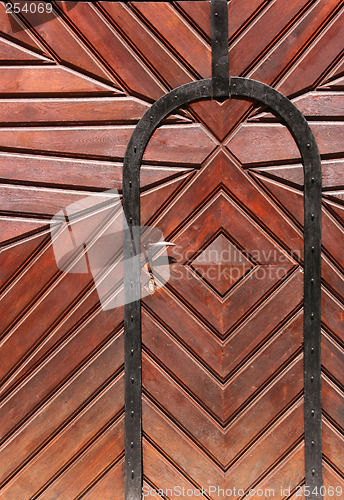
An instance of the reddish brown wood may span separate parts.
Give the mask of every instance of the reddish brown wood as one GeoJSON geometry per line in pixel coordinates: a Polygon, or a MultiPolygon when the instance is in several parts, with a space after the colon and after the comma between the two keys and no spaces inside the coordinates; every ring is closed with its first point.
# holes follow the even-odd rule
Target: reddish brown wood
{"type": "Polygon", "coordinates": [[[40,95],[44,94],[49,95],[67,93],[83,94],[96,92],[117,93],[117,89],[87,77],[77,72],[64,67],[60,67],[53,65],[48,64],[40,66],[32,66],[28,65],[18,66],[6,66],[1,69],[0,82],[3,96],[7,94],[29,94],[40,95]]]}
{"type": "MultiPolygon", "coordinates": [[[[262,492],[266,492],[266,494],[271,495],[274,491],[274,497],[281,500],[291,491],[295,490],[298,485],[303,481],[302,472],[304,460],[304,451],[303,442],[297,446],[277,465],[273,471],[256,486],[255,490],[256,494],[252,494],[252,498],[259,499],[261,496],[262,492]]],[[[305,498],[300,495],[300,491],[298,491],[298,498],[305,498]]]]}
{"type": "MultiPolygon", "coordinates": [[[[327,249],[331,256],[342,269],[344,264],[342,252],[341,252],[343,237],[343,228],[327,210],[323,209],[322,218],[322,243],[324,248],[327,249]]],[[[302,193],[297,190],[280,183],[267,179],[261,178],[262,182],[283,205],[296,220],[301,224],[303,220],[303,206],[302,193]]]]}
{"type": "Polygon", "coordinates": [[[288,1],[283,0],[279,3],[271,3],[267,5],[264,15],[259,17],[256,23],[253,23],[251,27],[244,33],[241,39],[241,43],[234,44],[233,48],[229,51],[233,74],[240,75],[247,71],[249,64],[265,52],[267,47],[272,43],[278,40],[281,33],[285,28],[297,16],[304,4],[301,5],[298,1],[288,1]],[[266,29],[267,24],[272,28],[266,29]],[[250,50],[246,49],[250,46],[250,50]]]}
{"type": "MultiPolygon", "coordinates": [[[[1,119],[4,125],[13,124],[23,124],[27,123],[31,125],[36,122],[51,123],[59,124],[89,122],[109,124],[136,124],[144,112],[148,110],[150,106],[146,103],[138,99],[125,97],[120,94],[116,97],[92,98],[79,98],[72,101],[65,98],[38,98],[24,99],[20,101],[13,99],[4,99],[0,101],[1,119]]],[[[179,123],[189,120],[180,116],[172,116],[167,119],[166,122],[179,123]]]]}
{"type": "Polygon", "coordinates": [[[211,75],[211,51],[209,45],[202,40],[185,22],[178,14],[171,4],[163,3],[158,10],[154,3],[146,2],[133,2],[135,9],[144,17],[146,21],[158,31],[160,36],[167,40],[174,39],[173,49],[178,55],[191,69],[195,71],[203,78],[209,78],[211,75]]]}
{"type": "Polygon", "coordinates": [[[188,20],[194,25],[196,25],[198,30],[201,30],[210,42],[211,34],[210,11],[210,6],[209,2],[203,2],[198,4],[194,4],[194,1],[189,0],[176,2],[180,11],[187,15],[188,20]]]}
{"type": "Polygon", "coordinates": [[[97,498],[107,500],[112,500],[114,491],[115,491],[119,498],[124,498],[124,458],[120,462],[107,471],[104,471],[104,474],[98,478],[97,482],[92,486],[90,488],[84,496],[84,498],[90,499],[97,498]]]}
{"type": "Polygon", "coordinates": [[[165,484],[164,488],[165,490],[169,488],[173,490],[177,484],[182,488],[193,490],[195,489],[195,485],[188,480],[183,474],[171,465],[169,461],[152,446],[148,441],[144,439],[143,444],[144,453],[147,459],[146,472],[147,478],[149,478],[149,484],[144,481],[145,493],[145,498],[151,499],[155,497],[154,491],[159,489],[158,485],[165,484]],[[153,490],[152,494],[148,493],[153,490]]]}
{"type": "MultiPolygon", "coordinates": [[[[256,124],[248,123],[243,125],[229,140],[227,145],[230,150],[243,164],[250,165],[257,163],[276,162],[285,162],[289,160],[300,158],[300,153],[288,130],[280,124],[256,124]],[[254,148],[247,149],[244,145],[248,143],[254,144],[254,148]]],[[[342,146],[340,140],[343,130],[343,122],[314,122],[310,124],[317,141],[320,153],[324,155],[335,155],[341,152],[342,146]]]]}
{"type": "Polygon", "coordinates": [[[28,46],[34,50],[38,53],[42,54],[46,52],[44,48],[33,34],[27,30],[25,30],[25,25],[13,14],[7,14],[5,4],[0,4],[0,28],[2,33],[6,35],[9,39],[19,44],[19,46],[28,46]]]}
{"type": "MultiPolygon", "coordinates": [[[[286,165],[266,167],[257,167],[250,169],[253,172],[258,172],[263,175],[267,175],[273,178],[286,181],[291,184],[299,187],[303,186],[303,168],[301,164],[294,165],[286,165]]],[[[341,160],[332,159],[334,160],[323,160],[322,165],[322,180],[324,188],[331,188],[335,189],[342,186],[344,169],[344,162],[341,160]]]]}
{"type": "MultiPolygon", "coordinates": [[[[277,43],[249,74],[251,78],[270,83],[275,82],[277,78],[282,78],[286,83],[289,79],[298,90],[306,87],[305,78],[295,79],[293,75],[289,77],[289,71],[284,75],[286,67],[293,61],[294,71],[300,72],[305,60],[298,58],[309,41],[315,31],[328,21],[334,10],[338,7],[338,3],[334,0],[319,0],[313,4],[309,4],[308,8],[300,17],[289,30],[285,32],[277,43]]],[[[280,7],[276,5],[277,10],[280,7]]],[[[319,71],[314,73],[318,75],[319,71]]]]}
{"type": "Polygon", "coordinates": [[[164,94],[166,89],[159,81],[154,74],[150,72],[146,64],[140,60],[122,36],[106,19],[99,9],[95,6],[85,3],[80,3],[68,12],[68,16],[100,56],[115,77],[123,85],[136,95],[149,96],[150,99],[156,100],[164,94]]]}
{"type": "MultiPolygon", "coordinates": [[[[119,461],[122,462],[121,457],[124,445],[124,426],[123,417],[120,417],[116,422],[108,427],[104,432],[73,464],[67,472],[62,474],[53,484],[44,491],[41,497],[47,500],[49,499],[53,500],[56,496],[67,495],[76,497],[84,487],[85,483],[93,482],[97,482],[100,476],[106,472],[109,467],[117,468],[115,464],[119,461]]],[[[117,482],[120,489],[117,494],[122,492],[121,478],[123,477],[123,473],[119,464],[120,472],[119,477],[117,482]]],[[[115,485],[113,481],[112,488],[114,489],[115,485]]]]}
{"type": "MultiPolygon", "coordinates": [[[[70,29],[61,17],[57,17],[54,13],[49,13],[46,11],[42,13],[37,12],[31,12],[28,8],[28,12],[25,12],[25,18],[31,25],[35,26],[35,30],[44,43],[52,58],[57,57],[59,61],[68,63],[73,66],[74,61],[78,60],[78,67],[89,73],[101,78],[109,80],[118,85],[115,79],[112,78],[101,63],[94,55],[87,45],[87,43],[83,43],[74,31],[70,29]],[[46,28],[49,22],[49,29],[46,28]]],[[[24,5],[25,1],[20,4],[24,5]]],[[[34,3],[38,6],[38,2],[34,3]]]]}
{"type": "Polygon", "coordinates": [[[125,35],[128,41],[149,63],[168,85],[171,88],[184,84],[192,80],[190,75],[186,68],[181,65],[179,60],[176,58],[159,42],[159,38],[156,36],[146,27],[144,23],[139,21],[139,17],[132,9],[120,2],[104,3],[104,9],[111,17],[113,21],[125,35]]]}
{"type": "Polygon", "coordinates": [[[35,53],[23,48],[19,48],[19,47],[9,41],[5,40],[0,40],[0,60],[3,61],[34,61],[43,61],[47,59],[35,53]]]}
{"type": "Polygon", "coordinates": [[[261,473],[267,470],[274,464],[275,460],[281,457],[286,449],[294,447],[301,439],[300,428],[302,427],[303,411],[303,407],[300,401],[292,406],[269,430],[262,439],[256,442],[238,461],[233,467],[226,481],[226,485],[233,487],[240,484],[242,488],[248,488],[252,481],[251,472],[254,467],[255,473],[259,478],[261,473]]]}
{"type": "MultiPolygon", "coordinates": [[[[22,183],[31,182],[57,185],[63,188],[67,186],[72,188],[85,187],[90,187],[102,189],[122,189],[122,162],[116,162],[85,159],[78,160],[40,155],[36,156],[8,153],[2,153],[0,157],[0,178],[9,179],[22,183]],[[68,171],[68,182],[66,183],[65,171],[68,171]]],[[[148,165],[144,165],[141,170],[141,186],[145,187],[180,175],[193,169],[189,167],[148,165]]],[[[30,231],[29,227],[39,227],[39,222],[27,220],[24,222],[8,218],[2,220],[3,228],[2,237],[6,239],[30,231]]]]}
{"type": "MultiPolygon", "coordinates": [[[[27,262],[28,259],[35,254],[39,245],[50,236],[48,231],[44,231],[44,233],[42,234],[35,235],[22,238],[18,243],[9,244],[0,249],[0,282],[1,286],[8,283],[9,279],[13,278],[15,274],[20,271],[22,265],[27,262]]],[[[16,228],[19,233],[20,227],[24,234],[28,232],[27,229],[35,228],[36,224],[25,224],[24,227],[17,223],[16,228]]],[[[16,234],[9,233],[7,236],[16,236],[16,234]]],[[[7,224],[3,224],[3,220],[1,222],[6,228],[7,224]]]]}
{"type": "MultiPolygon", "coordinates": [[[[241,414],[230,423],[226,429],[225,440],[225,445],[227,449],[227,459],[230,464],[247,445],[252,443],[256,440],[258,436],[263,434],[277,415],[282,414],[285,409],[299,394],[302,389],[302,369],[303,367],[302,356],[298,356],[294,362],[290,363],[288,369],[284,370],[273,379],[273,381],[266,386],[262,392],[249,403],[241,414]]],[[[303,468],[298,472],[301,476],[303,468]]]]}
{"type": "Polygon", "coordinates": [[[303,88],[309,87],[321,81],[321,77],[325,71],[329,68],[331,62],[336,60],[342,49],[342,45],[340,41],[343,37],[344,31],[343,14],[344,16],[343,8],[327,23],[326,29],[322,32],[321,36],[317,37],[305,54],[305,62],[295,67],[292,71],[290,75],[277,86],[278,90],[287,95],[292,95],[300,88],[296,82],[301,78],[303,88]]]}
{"type": "Polygon", "coordinates": [[[335,383],[328,379],[328,377],[324,375],[322,384],[322,388],[323,408],[325,413],[343,429],[344,427],[344,418],[343,409],[344,395],[342,390],[335,383]]]}
{"type": "Polygon", "coordinates": [[[325,83],[322,88],[327,89],[343,90],[344,88],[344,77],[342,76],[338,78],[337,78],[332,81],[325,83]]]}
{"type": "MultiPolygon", "coordinates": [[[[336,491],[336,487],[343,488],[344,484],[344,480],[343,479],[330,465],[325,462],[323,468],[324,480],[324,484],[326,487],[326,491],[329,491],[329,486],[331,486],[335,489],[333,490],[336,491]]],[[[324,496],[325,500],[329,500],[331,497],[327,494],[328,495],[324,496]]],[[[340,488],[338,491],[339,491],[340,494],[340,488]]],[[[331,490],[330,493],[332,493],[331,490]]]]}
{"type": "MultiPolygon", "coordinates": [[[[78,155],[82,157],[102,157],[106,159],[123,158],[127,144],[135,127],[130,125],[120,126],[102,126],[70,128],[66,127],[46,128],[34,127],[26,129],[11,128],[3,130],[1,136],[0,147],[28,151],[56,153],[62,153],[66,156],[78,155]]],[[[215,146],[215,141],[197,124],[188,124],[177,128],[167,125],[158,130],[154,135],[144,155],[144,161],[165,163],[181,164],[180,158],[187,154],[191,164],[200,164],[211,152],[215,146]]]]}
{"type": "Polygon", "coordinates": [[[324,455],[329,462],[336,465],[340,471],[343,469],[344,464],[344,460],[343,456],[340,451],[344,445],[344,441],[342,433],[333,426],[327,419],[323,419],[323,451],[324,455]]]}

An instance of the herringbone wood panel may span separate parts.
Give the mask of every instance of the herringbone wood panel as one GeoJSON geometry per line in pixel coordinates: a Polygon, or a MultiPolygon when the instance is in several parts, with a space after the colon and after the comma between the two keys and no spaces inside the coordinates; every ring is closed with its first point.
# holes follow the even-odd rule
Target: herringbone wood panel
{"type": "MultiPolygon", "coordinates": [[[[123,154],[136,123],[153,102],[169,90],[190,81],[211,76],[209,2],[105,2],[54,3],[54,14],[5,14],[5,2],[0,3],[0,112],[0,215],[1,413],[1,498],[5,499],[124,499],[123,308],[102,311],[91,274],[62,273],[56,265],[48,221],[60,209],[91,195],[101,203],[105,189],[121,188],[123,154]]],[[[143,414],[145,487],[165,490],[177,486],[194,489],[215,485],[225,489],[274,488],[276,498],[286,498],[280,487],[290,488],[290,498],[296,498],[296,487],[304,483],[302,318],[303,176],[299,153],[288,131],[268,111],[246,101],[230,100],[222,104],[208,101],[196,103],[168,118],[155,133],[144,156],[141,175],[142,223],[157,226],[176,246],[170,253],[178,258],[167,286],[143,300],[143,414]],[[230,249],[235,254],[234,270],[245,261],[236,277],[220,262],[204,263],[204,256],[230,249]],[[206,275],[209,268],[220,274],[206,275]]],[[[287,94],[306,116],[318,142],[323,166],[323,283],[322,322],[324,486],[344,486],[343,440],[344,436],[343,224],[344,203],[343,98],[344,85],[343,6],[340,0],[232,0],[228,3],[230,73],[260,80],[287,94]]],[[[94,212],[100,233],[108,222],[108,210],[94,212]]],[[[52,240],[58,240],[62,230],[57,224],[52,240]]],[[[77,254],[70,264],[71,271],[78,260],[77,254]]]]}

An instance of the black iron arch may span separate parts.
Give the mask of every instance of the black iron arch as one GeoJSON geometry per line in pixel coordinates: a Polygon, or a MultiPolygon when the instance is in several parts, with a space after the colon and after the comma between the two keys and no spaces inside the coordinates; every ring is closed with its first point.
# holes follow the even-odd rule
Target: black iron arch
{"type": "MultiPolygon", "coordinates": [[[[322,474],[321,395],[321,332],[320,298],[321,292],[321,164],[316,140],[305,118],[290,100],[271,87],[260,82],[246,78],[232,77],[229,84],[229,93],[232,97],[250,99],[267,105],[273,113],[282,118],[295,140],[301,154],[304,170],[304,393],[305,411],[304,415],[306,484],[311,490],[310,498],[321,498],[322,474]]],[[[125,450],[126,500],[137,500],[141,498],[142,486],[142,410],[141,406],[142,388],[141,361],[141,319],[140,300],[133,300],[141,294],[140,276],[141,272],[140,252],[140,172],[143,154],[152,135],[163,119],[177,109],[194,101],[213,98],[213,79],[206,79],[184,85],[173,90],[155,102],[138,123],[129,142],[124,159],[123,176],[123,209],[130,231],[124,231],[124,285],[126,301],[124,316],[125,340],[125,450]]]]}

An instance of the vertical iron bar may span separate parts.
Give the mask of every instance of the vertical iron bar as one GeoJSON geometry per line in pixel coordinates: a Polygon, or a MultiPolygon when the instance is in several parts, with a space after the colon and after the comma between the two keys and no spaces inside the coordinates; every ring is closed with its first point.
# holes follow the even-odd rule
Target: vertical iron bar
{"type": "MultiPolygon", "coordinates": [[[[313,491],[319,491],[322,485],[322,426],[321,377],[321,189],[322,181],[320,172],[313,172],[313,175],[305,175],[304,190],[305,201],[304,206],[304,369],[305,413],[305,462],[306,484],[313,491]]],[[[316,155],[318,151],[314,136],[308,138],[307,144],[308,156],[306,160],[310,164],[317,164],[316,155]]],[[[314,498],[323,498],[319,493],[318,497],[314,494],[314,498]]]]}
{"type": "Polygon", "coordinates": [[[141,498],[142,484],[142,398],[141,323],[141,303],[140,298],[141,282],[140,235],[140,204],[139,173],[133,168],[134,164],[135,148],[127,148],[123,177],[128,189],[123,188],[123,208],[124,214],[123,235],[123,272],[125,297],[124,314],[124,355],[125,377],[125,500],[137,500],[141,498]]]}
{"type": "Polygon", "coordinates": [[[228,9],[227,0],[211,0],[211,35],[212,57],[212,76],[213,98],[219,101],[223,101],[229,97],[229,66],[228,43],[228,9]]]}

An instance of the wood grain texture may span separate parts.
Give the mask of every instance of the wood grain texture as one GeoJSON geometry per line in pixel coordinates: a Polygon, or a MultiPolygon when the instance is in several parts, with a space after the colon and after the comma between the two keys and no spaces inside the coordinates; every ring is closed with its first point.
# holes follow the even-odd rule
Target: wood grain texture
{"type": "MultiPolygon", "coordinates": [[[[137,122],[155,100],[174,87],[211,75],[209,2],[78,2],[74,5],[56,1],[51,14],[5,14],[5,2],[0,2],[0,200],[0,310],[1,326],[0,349],[0,498],[5,500],[54,499],[124,500],[123,307],[103,312],[91,273],[62,273],[56,263],[48,226],[51,217],[64,207],[89,196],[101,202],[114,196],[103,192],[115,188],[121,193],[123,156],[137,122]]],[[[304,482],[302,309],[303,257],[303,174],[299,153],[288,131],[268,110],[243,100],[229,100],[221,104],[209,100],[195,103],[166,119],[153,136],[144,157],[141,172],[141,221],[160,228],[166,239],[178,245],[168,251],[176,259],[168,284],[143,300],[143,485],[154,490],[179,487],[198,489],[212,485],[245,490],[275,488],[275,498],[285,498],[279,488],[290,488],[294,500],[296,487],[304,482]]],[[[231,0],[228,7],[230,75],[247,76],[269,84],[288,95],[306,117],[319,143],[323,170],[322,350],[323,381],[324,485],[344,487],[343,441],[344,437],[344,362],[343,161],[343,5],[339,0],[253,0],[249,2],[231,0]]],[[[90,214],[87,234],[96,245],[108,220],[106,208],[90,214]]],[[[120,264],[109,274],[121,291],[120,264]]],[[[64,229],[55,225],[53,238],[63,244],[64,229]]],[[[70,270],[78,268],[78,252],[71,257],[70,270]]],[[[113,258],[103,247],[98,258],[113,258]]],[[[179,498],[170,492],[164,498],[179,498]]],[[[207,498],[221,498],[217,492],[207,498]]]]}

